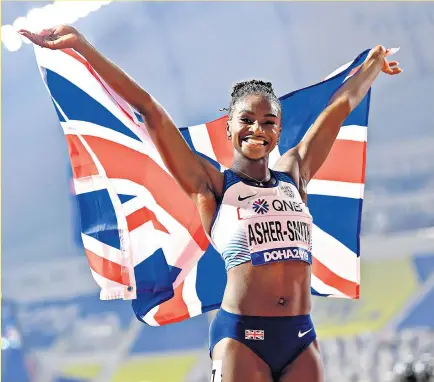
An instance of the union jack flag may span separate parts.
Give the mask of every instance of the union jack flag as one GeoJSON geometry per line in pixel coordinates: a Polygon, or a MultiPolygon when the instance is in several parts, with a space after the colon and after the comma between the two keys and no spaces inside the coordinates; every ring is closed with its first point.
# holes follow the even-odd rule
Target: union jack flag
{"type": "Polygon", "coordinates": [[[252,330],[246,329],[245,332],[245,339],[256,340],[264,340],[264,330],[252,330]]]}
{"type": "MultiPolygon", "coordinates": [[[[101,299],[130,299],[138,319],[150,325],[162,325],[183,320],[219,308],[227,278],[223,261],[210,244],[202,228],[198,213],[193,203],[183,192],[167,170],[149,136],[139,115],[106,84],[83,57],[72,50],[54,51],[35,47],[37,62],[64,132],[72,166],[74,186],[79,208],[83,244],[93,277],[101,288],[101,299]]],[[[365,176],[366,141],[370,96],[370,92],[346,120],[325,163],[308,185],[309,207],[314,219],[313,238],[312,293],[320,296],[358,298],[360,281],[359,239],[365,176]]],[[[336,91],[364,61],[368,54],[367,50],[321,82],[281,97],[284,126],[278,147],[270,154],[270,167],[284,153],[300,141],[336,91]]],[[[208,160],[219,170],[230,167],[233,159],[233,149],[225,134],[227,115],[215,121],[179,129],[193,151],[208,160]]]]}

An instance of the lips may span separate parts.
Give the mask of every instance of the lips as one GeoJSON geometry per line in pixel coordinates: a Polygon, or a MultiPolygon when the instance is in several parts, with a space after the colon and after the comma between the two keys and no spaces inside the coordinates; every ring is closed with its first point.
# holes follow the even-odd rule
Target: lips
{"type": "Polygon", "coordinates": [[[251,145],[253,145],[266,146],[268,143],[268,141],[261,137],[257,137],[250,136],[242,138],[242,142],[245,142],[251,145]]]}

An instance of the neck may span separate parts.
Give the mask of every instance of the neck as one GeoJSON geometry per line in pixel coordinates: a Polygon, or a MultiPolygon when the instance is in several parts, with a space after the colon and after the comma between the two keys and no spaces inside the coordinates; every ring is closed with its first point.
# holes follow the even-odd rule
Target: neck
{"type": "Polygon", "coordinates": [[[232,168],[237,172],[241,172],[241,176],[245,178],[243,175],[243,173],[256,180],[261,181],[267,178],[269,174],[268,165],[268,156],[260,159],[256,160],[249,159],[243,156],[235,150],[234,156],[234,160],[232,168]]]}

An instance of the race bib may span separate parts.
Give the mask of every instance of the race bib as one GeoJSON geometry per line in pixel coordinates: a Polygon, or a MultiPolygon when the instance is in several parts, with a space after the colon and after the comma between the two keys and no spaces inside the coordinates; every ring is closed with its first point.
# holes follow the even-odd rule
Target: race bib
{"type": "Polygon", "coordinates": [[[213,360],[212,363],[212,367],[211,378],[210,382],[222,382],[222,360],[213,360]]]}
{"type": "Polygon", "coordinates": [[[304,261],[310,264],[312,263],[311,248],[312,218],[305,208],[303,204],[290,200],[267,197],[252,201],[250,205],[246,209],[240,210],[240,219],[243,220],[247,241],[251,256],[251,261],[254,266],[266,264],[279,261],[296,260],[304,261]]]}

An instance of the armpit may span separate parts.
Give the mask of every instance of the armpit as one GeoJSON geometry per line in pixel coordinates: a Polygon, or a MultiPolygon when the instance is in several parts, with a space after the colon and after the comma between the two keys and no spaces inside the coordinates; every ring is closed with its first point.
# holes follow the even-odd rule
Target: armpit
{"type": "Polygon", "coordinates": [[[301,174],[300,173],[299,182],[299,191],[301,198],[306,205],[307,203],[307,182],[305,177],[301,174]]]}

